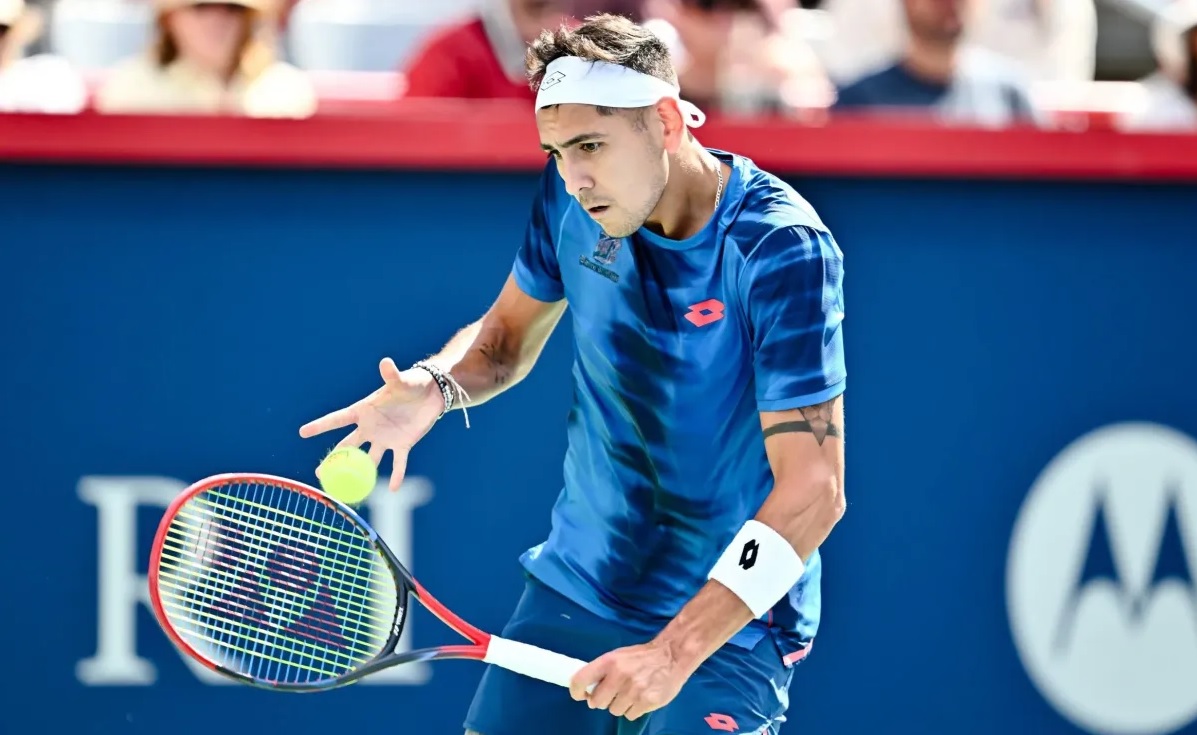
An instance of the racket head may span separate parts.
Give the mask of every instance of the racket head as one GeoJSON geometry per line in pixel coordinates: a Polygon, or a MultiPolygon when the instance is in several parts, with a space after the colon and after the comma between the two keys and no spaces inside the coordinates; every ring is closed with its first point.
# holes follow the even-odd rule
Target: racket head
{"type": "Polygon", "coordinates": [[[215,671],[251,685],[278,690],[304,691],[332,688],[357,678],[396,648],[407,615],[409,595],[414,581],[370,526],[353,509],[305,483],[265,474],[222,474],[197,482],[182,492],[166,510],[155,537],[149,565],[149,594],[159,624],[178,649],[215,671]]]}

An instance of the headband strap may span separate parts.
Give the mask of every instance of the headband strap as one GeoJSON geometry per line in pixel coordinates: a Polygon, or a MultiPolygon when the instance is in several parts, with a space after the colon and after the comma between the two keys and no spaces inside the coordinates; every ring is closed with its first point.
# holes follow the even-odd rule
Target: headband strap
{"type": "Polygon", "coordinates": [[[620,65],[598,61],[590,61],[571,56],[558,58],[549,64],[539,88],[536,101],[536,109],[562,104],[582,104],[614,108],[634,108],[652,106],[665,97],[676,99],[689,127],[699,127],[705,122],[706,116],[697,106],[680,98],[680,89],[661,79],[635,71],[620,65]]]}

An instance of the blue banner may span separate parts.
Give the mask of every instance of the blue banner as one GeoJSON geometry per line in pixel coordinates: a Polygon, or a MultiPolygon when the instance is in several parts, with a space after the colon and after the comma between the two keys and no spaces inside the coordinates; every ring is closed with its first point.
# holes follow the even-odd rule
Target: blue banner
{"type": "MultiPolygon", "coordinates": [[[[1197,400],[1194,390],[1197,251],[1193,186],[795,178],[836,234],[846,254],[846,347],[852,387],[847,397],[848,514],[825,548],[824,620],[818,643],[796,676],[786,733],[1156,734],[1197,732],[1197,400]]],[[[482,665],[457,661],[394,670],[351,688],[318,695],[283,695],[227,684],[187,664],[171,648],[148,609],[145,576],[151,536],[165,506],[187,483],[221,471],[267,472],[305,480],[338,436],[301,440],[298,426],[375,388],[382,356],[407,364],[438,349],[455,330],[481,315],[499,290],[522,236],[536,179],[532,175],[8,166],[0,166],[0,220],[5,224],[2,298],[9,527],[3,535],[5,594],[0,621],[8,654],[8,732],[205,734],[219,726],[303,735],[396,728],[425,733],[458,733],[482,665]]],[[[376,491],[366,512],[427,588],[477,626],[499,629],[522,590],[517,554],[543,538],[560,481],[569,387],[570,329],[566,319],[528,380],[470,415],[472,428],[452,414],[415,449],[402,492],[376,491]]],[[[405,646],[458,642],[444,625],[417,609],[405,646]]]]}

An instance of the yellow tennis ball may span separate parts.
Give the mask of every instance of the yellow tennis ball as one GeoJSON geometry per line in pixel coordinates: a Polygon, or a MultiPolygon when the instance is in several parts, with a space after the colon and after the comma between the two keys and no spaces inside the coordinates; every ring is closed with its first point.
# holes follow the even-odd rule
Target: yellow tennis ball
{"type": "Polygon", "coordinates": [[[348,505],[357,505],[366,499],[375,486],[377,479],[377,468],[367,453],[356,447],[343,447],[334,450],[322,461],[317,471],[317,475],[326,494],[348,505]]]}

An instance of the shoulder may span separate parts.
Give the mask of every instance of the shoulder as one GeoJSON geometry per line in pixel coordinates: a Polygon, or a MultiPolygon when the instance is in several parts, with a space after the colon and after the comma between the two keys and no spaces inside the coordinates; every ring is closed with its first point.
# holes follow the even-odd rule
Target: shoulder
{"type": "Polygon", "coordinates": [[[297,67],[283,61],[274,61],[257,76],[253,80],[252,86],[260,88],[274,88],[283,91],[297,94],[313,92],[314,86],[308,74],[297,67]]]}
{"type": "Polygon", "coordinates": [[[66,58],[50,54],[38,54],[18,59],[0,73],[0,110],[70,114],[82,111],[87,105],[89,93],[84,78],[66,58]]]}
{"type": "Polygon", "coordinates": [[[843,254],[837,242],[827,230],[805,225],[796,224],[775,227],[763,235],[748,252],[741,276],[742,287],[749,288],[765,280],[776,285],[784,283],[786,288],[798,289],[803,285],[838,283],[843,272],[843,254]]]}
{"type": "Polygon", "coordinates": [[[119,112],[128,108],[136,108],[154,97],[163,79],[162,71],[148,56],[140,55],[118,63],[106,74],[96,93],[96,106],[102,111],[119,112]]]}
{"type": "Polygon", "coordinates": [[[243,103],[246,114],[255,117],[278,117],[297,118],[308,117],[315,113],[317,106],[317,97],[312,82],[306,73],[293,65],[283,62],[274,62],[256,77],[247,89],[243,103]]]}
{"type": "Polygon", "coordinates": [[[842,106],[867,103],[872,100],[877,90],[888,86],[899,72],[899,66],[892,64],[866,74],[838,89],[836,104],[842,106]]]}
{"type": "Polygon", "coordinates": [[[1030,84],[1030,74],[1022,64],[1012,58],[985,48],[971,46],[962,50],[960,58],[960,76],[969,81],[997,85],[1021,91],[1030,84]]]}
{"type": "Polygon", "coordinates": [[[1140,81],[1142,96],[1138,105],[1118,117],[1117,123],[1121,130],[1140,132],[1171,132],[1197,129],[1197,106],[1184,93],[1183,89],[1168,77],[1158,71],[1140,81]]]}
{"type": "Polygon", "coordinates": [[[791,185],[777,176],[759,168],[751,160],[736,156],[736,163],[743,193],[735,219],[728,229],[728,240],[735,245],[737,253],[744,261],[759,257],[761,252],[765,253],[813,238],[831,237],[829,229],[813,206],[791,185]]]}
{"type": "Polygon", "coordinates": [[[54,79],[64,79],[75,80],[83,77],[69,60],[61,56],[48,53],[42,53],[19,58],[12,62],[4,71],[4,75],[15,74],[34,75],[54,79]]]}
{"type": "Polygon", "coordinates": [[[158,78],[161,74],[161,70],[148,55],[137,55],[123,60],[114,65],[105,77],[105,86],[118,86],[123,83],[132,82],[141,82],[158,78]]]}

